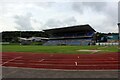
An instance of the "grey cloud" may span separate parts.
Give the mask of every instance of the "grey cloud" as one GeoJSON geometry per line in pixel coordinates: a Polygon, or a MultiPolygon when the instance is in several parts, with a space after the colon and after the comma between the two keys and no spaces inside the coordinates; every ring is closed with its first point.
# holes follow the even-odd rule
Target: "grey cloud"
{"type": "Polygon", "coordinates": [[[72,6],[73,10],[74,10],[80,13],[83,13],[83,10],[87,7],[88,7],[96,11],[100,11],[104,10],[105,5],[106,7],[106,2],[74,2],[72,6]]]}
{"type": "Polygon", "coordinates": [[[52,7],[52,5],[56,2],[35,2],[34,4],[40,7],[46,8],[47,7],[52,7]]]}
{"type": "MultiPolygon", "coordinates": [[[[97,25],[98,24],[98,26],[94,26],[96,29],[101,29],[99,30],[103,31],[102,28],[103,28],[102,25],[103,26],[107,27],[106,28],[106,33],[108,30],[107,29],[111,28],[113,25],[113,28],[116,27],[117,22],[118,18],[117,20],[118,17],[120,22],[120,16],[117,16],[117,12],[117,8],[114,6],[117,6],[117,3],[111,2],[84,2],[76,3],[77,2],[73,3],[73,7],[72,7],[75,12],[76,10],[76,12],[84,14],[83,11],[85,11],[86,12],[88,7],[89,8],[91,9],[93,13],[95,12],[100,15],[103,15],[108,19],[104,20],[103,18],[102,23],[104,24],[101,24],[101,25],[101,27],[97,27],[100,26],[99,21],[98,21],[95,23],[93,24],[97,25]]],[[[118,15],[120,12],[120,10],[118,10],[119,11],[118,15]]],[[[88,15],[89,17],[89,12],[88,15]]],[[[120,7],[118,8],[120,9],[120,7]]],[[[93,18],[95,18],[94,16],[93,18]]]]}
{"type": "Polygon", "coordinates": [[[62,22],[59,20],[54,19],[50,19],[43,25],[46,27],[58,27],[62,25],[62,22]]]}
{"type": "Polygon", "coordinates": [[[109,3],[106,9],[105,11],[104,9],[104,13],[108,18],[110,20],[114,23],[117,23],[118,17],[118,12],[117,14],[118,10],[117,4],[119,3],[111,3],[114,5],[109,5],[109,3]]]}
{"type": "MultiPolygon", "coordinates": [[[[32,5],[33,7],[28,10],[28,8],[24,10],[25,9],[22,9],[25,13],[30,12],[33,13],[33,17],[30,13],[29,14],[20,16],[18,15],[14,16],[15,21],[14,21],[18,26],[15,27],[16,29],[21,30],[34,30],[34,29],[31,24],[31,22],[32,20],[35,24],[39,23],[38,24],[40,23],[40,28],[42,26],[44,27],[41,29],[46,28],[59,27],[69,25],[75,25],[77,22],[76,18],[77,19],[79,18],[72,17],[74,16],[79,17],[79,15],[83,17],[86,16],[84,17],[89,17],[89,12],[88,14],[87,12],[86,14],[84,13],[88,11],[87,10],[87,8],[90,8],[92,11],[92,13],[90,13],[91,14],[97,14],[105,16],[105,20],[104,17],[101,21],[101,19],[97,21],[96,21],[92,23],[96,25],[94,27],[94,25],[92,26],[98,30],[102,31],[104,30],[103,27],[106,27],[106,33],[107,31],[107,27],[108,29],[111,25],[112,26],[116,27],[117,25],[116,26],[117,20],[118,17],[119,19],[119,23],[120,21],[120,16],[117,17],[116,11],[117,11],[114,7],[115,7],[114,3],[111,5],[109,5],[109,2],[73,2],[61,3],[58,5],[57,3],[51,2],[35,2],[31,3],[36,5],[32,5]],[[43,20],[41,21],[39,21],[38,16],[42,16],[40,14],[36,14],[36,13],[40,13],[44,14],[44,11],[43,13],[38,10],[40,7],[45,8],[42,10],[48,10],[46,9],[50,10],[54,12],[55,11],[56,13],[58,17],[59,15],[59,14],[64,13],[64,12],[68,14],[68,16],[71,16],[71,17],[64,19],[62,19],[62,16],[60,21],[56,16],[56,19],[49,19],[49,17],[45,16],[46,19],[47,17],[47,21],[41,18],[39,18],[43,20]],[[38,19],[36,20],[30,18],[32,18],[35,17],[38,19]],[[57,11],[61,10],[59,9],[65,9],[60,12],[57,11]],[[77,16],[74,14],[79,13],[77,16]],[[71,4],[69,5],[66,4],[71,4]],[[57,8],[56,6],[57,4],[57,8]],[[57,14],[57,13],[57,12],[59,13],[57,14]],[[39,22],[43,22],[41,23],[39,22]],[[113,6],[113,9],[112,7],[113,6]],[[35,9],[37,10],[34,10],[35,9]],[[71,14],[72,12],[72,15],[71,14]],[[35,15],[37,16],[34,16],[35,15]]],[[[94,21],[97,16],[95,15],[95,16],[93,15],[94,21]]],[[[87,21],[89,25],[92,21],[87,21]]],[[[120,6],[119,7],[119,15],[120,13],[120,6]]],[[[79,20],[78,21],[82,20],[80,17],[79,20]]],[[[27,6],[27,5],[28,4],[24,5],[27,6]]],[[[120,3],[118,4],[120,5],[120,3]]],[[[53,13],[52,15],[54,15],[53,13]]]]}
{"type": "Polygon", "coordinates": [[[80,13],[83,13],[83,7],[81,2],[74,2],[72,6],[73,10],[80,13]]]}
{"type": "Polygon", "coordinates": [[[66,19],[63,21],[66,25],[72,25],[76,24],[77,20],[76,21],[75,17],[71,17],[66,19]]]}
{"type": "Polygon", "coordinates": [[[62,20],[53,19],[49,19],[44,25],[44,26],[49,28],[56,27],[60,27],[72,25],[75,25],[77,21],[75,18],[75,17],[72,16],[72,17],[67,18],[61,21],[62,20]]]}
{"type": "Polygon", "coordinates": [[[19,26],[16,26],[16,29],[19,30],[34,30],[31,24],[31,20],[32,14],[28,13],[27,15],[21,16],[23,15],[17,16],[19,15],[14,16],[15,20],[15,23],[19,26]]]}
{"type": "Polygon", "coordinates": [[[83,2],[83,5],[86,6],[90,7],[97,11],[103,11],[104,9],[105,6],[106,8],[107,4],[106,2],[83,2]]]}

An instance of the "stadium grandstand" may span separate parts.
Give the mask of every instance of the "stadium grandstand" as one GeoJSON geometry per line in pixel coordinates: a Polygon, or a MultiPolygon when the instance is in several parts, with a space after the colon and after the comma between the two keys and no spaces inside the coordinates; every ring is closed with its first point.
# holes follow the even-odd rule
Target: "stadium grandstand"
{"type": "Polygon", "coordinates": [[[60,28],[48,29],[43,31],[47,34],[49,34],[49,40],[45,43],[42,45],[88,45],[92,44],[93,40],[92,42],[93,38],[93,36],[96,31],[89,25],[87,24],[85,25],[79,25],[67,27],[60,28]]]}
{"type": "Polygon", "coordinates": [[[31,45],[47,45],[45,46],[50,45],[100,45],[105,44],[109,45],[107,44],[114,45],[112,44],[118,45],[119,38],[119,34],[117,33],[106,33],[96,32],[90,25],[86,24],[87,25],[81,25],[71,26],[59,28],[48,29],[40,31],[5,31],[0,33],[0,34],[2,38],[2,40],[0,40],[0,44],[14,44],[31,45]]]}

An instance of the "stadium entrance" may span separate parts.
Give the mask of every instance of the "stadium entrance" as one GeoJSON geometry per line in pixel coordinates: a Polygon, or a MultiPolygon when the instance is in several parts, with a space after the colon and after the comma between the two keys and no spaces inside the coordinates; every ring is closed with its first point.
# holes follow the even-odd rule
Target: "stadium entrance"
{"type": "Polygon", "coordinates": [[[91,26],[87,24],[88,25],[80,25],[67,27],[61,28],[57,28],[45,30],[44,29],[45,33],[49,34],[49,40],[45,43],[42,45],[90,45],[92,43],[92,39],[95,32],[96,32],[91,26]]]}

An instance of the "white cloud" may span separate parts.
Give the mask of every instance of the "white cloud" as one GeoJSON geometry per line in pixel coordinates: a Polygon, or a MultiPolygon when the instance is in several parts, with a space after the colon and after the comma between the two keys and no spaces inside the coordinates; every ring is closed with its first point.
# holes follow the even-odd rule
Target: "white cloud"
{"type": "Polygon", "coordinates": [[[36,1],[38,0],[32,1],[33,0],[22,2],[23,1],[18,2],[14,0],[13,1],[13,2],[6,1],[6,3],[4,0],[0,8],[0,26],[4,27],[0,30],[6,31],[4,30],[39,30],[56,27],[61,27],[73,25],[90,24],[96,31],[105,32],[117,32],[117,11],[117,2],[106,2],[102,3],[96,2],[83,2],[85,3],[78,2],[74,2],[71,0],[67,0],[72,2],[54,2],[56,1],[50,2],[44,2],[36,1]],[[32,16],[28,16],[28,13],[32,14],[32,16]],[[17,16],[17,18],[14,17],[17,16]],[[37,3],[38,2],[40,3],[37,3]]]}

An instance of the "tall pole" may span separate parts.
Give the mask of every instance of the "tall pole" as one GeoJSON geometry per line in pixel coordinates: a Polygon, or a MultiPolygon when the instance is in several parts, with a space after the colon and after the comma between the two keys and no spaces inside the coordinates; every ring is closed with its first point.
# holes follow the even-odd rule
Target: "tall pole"
{"type": "Polygon", "coordinates": [[[118,23],[118,30],[119,36],[118,41],[120,47],[120,23],[118,23]]]}

